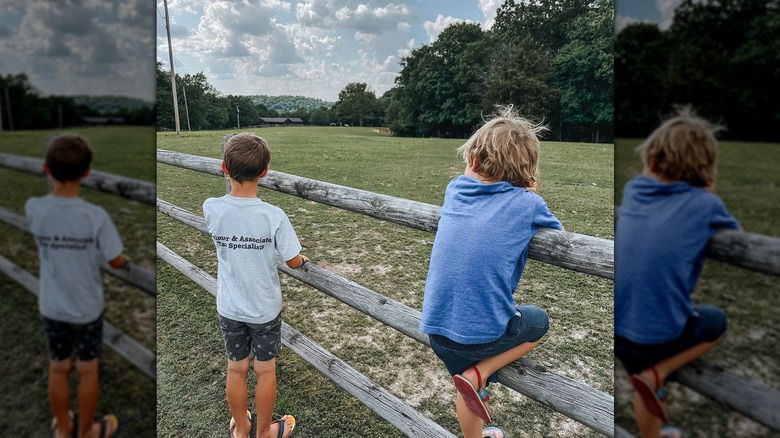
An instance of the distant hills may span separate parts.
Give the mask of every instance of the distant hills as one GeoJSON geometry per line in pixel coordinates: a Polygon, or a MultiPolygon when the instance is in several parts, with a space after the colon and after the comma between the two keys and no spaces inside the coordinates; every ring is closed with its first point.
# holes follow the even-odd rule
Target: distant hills
{"type": "Polygon", "coordinates": [[[280,112],[291,112],[303,108],[310,112],[321,107],[331,108],[336,102],[328,102],[320,99],[302,96],[281,95],[279,96],[257,95],[247,96],[256,104],[261,104],[270,109],[280,112]]]}
{"type": "Polygon", "coordinates": [[[144,108],[152,108],[154,103],[135,98],[123,96],[102,96],[74,95],[69,97],[74,100],[77,105],[84,105],[94,111],[104,114],[114,113],[123,110],[133,111],[144,108]]]}

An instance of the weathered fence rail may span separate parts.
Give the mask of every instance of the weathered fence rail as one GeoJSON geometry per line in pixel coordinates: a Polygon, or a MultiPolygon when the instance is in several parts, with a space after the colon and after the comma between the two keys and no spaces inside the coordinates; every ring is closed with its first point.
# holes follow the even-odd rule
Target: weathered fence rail
{"type": "MultiPolygon", "coordinates": [[[[109,323],[104,321],[104,332],[103,337],[106,344],[152,379],[156,379],[156,359],[154,354],[143,346],[114,327],[109,323]]],[[[39,282],[37,278],[13,263],[4,257],[0,255],[0,271],[15,281],[27,290],[38,297],[39,286],[39,282]]]]}
{"type": "MultiPolygon", "coordinates": [[[[608,394],[594,389],[582,383],[575,381],[535,364],[526,358],[499,370],[499,382],[599,432],[610,435],[612,430],[614,419],[613,414],[614,398],[608,394]]],[[[412,308],[318,266],[313,263],[307,263],[305,269],[291,269],[284,264],[277,265],[279,270],[335,298],[377,320],[426,345],[430,345],[427,335],[419,331],[420,312],[412,308]]],[[[205,221],[202,217],[162,200],[158,200],[158,211],[207,234],[205,221]]]]}
{"type": "MultiPolygon", "coordinates": [[[[130,261],[125,267],[118,269],[110,267],[107,263],[100,267],[103,271],[132,285],[152,296],[156,296],[155,272],[151,270],[145,269],[130,261]]],[[[0,222],[3,222],[29,234],[30,232],[24,217],[16,214],[6,208],[0,207],[0,222]]]]}
{"type": "MultiPolygon", "coordinates": [[[[156,198],[155,184],[98,171],[92,171],[89,176],[82,181],[83,186],[148,204],[154,205],[156,198]]],[[[149,377],[156,380],[156,357],[154,353],[104,320],[104,342],[149,377]]],[[[119,269],[112,268],[107,264],[101,267],[102,270],[138,288],[149,295],[156,296],[155,272],[141,267],[134,263],[129,263],[126,267],[119,269]]],[[[12,154],[0,152],[0,166],[44,177],[43,160],[12,154]]],[[[0,271],[37,296],[39,288],[38,279],[4,257],[0,255],[0,271]]],[[[27,233],[30,232],[24,217],[0,206],[0,221],[27,233]]]]}
{"type": "MultiPolygon", "coordinates": [[[[421,414],[353,368],[302,334],[283,322],[282,327],[282,343],[309,363],[343,389],[363,403],[387,421],[409,436],[420,437],[431,437],[454,438],[454,435],[433,421],[421,414]]],[[[158,256],[211,294],[216,296],[216,280],[206,272],[190,263],[158,241],[157,246],[158,256]]],[[[308,263],[303,270],[312,268],[308,263]]]]}
{"type": "MultiPolygon", "coordinates": [[[[82,182],[82,186],[130,199],[150,205],[154,205],[156,198],[156,188],[155,184],[144,181],[93,170],[82,182]]],[[[45,176],[43,168],[44,160],[30,157],[0,152],[0,167],[7,167],[16,170],[41,176],[45,176]]]]}
{"type": "MultiPolygon", "coordinates": [[[[260,182],[260,186],[303,198],[309,200],[425,231],[436,232],[440,213],[440,207],[429,204],[314,180],[271,170],[260,182]]],[[[570,232],[562,233],[550,230],[542,229],[532,239],[529,250],[529,258],[580,272],[605,278],[613,278],[614,268],[613,241],[570,232]]],[[[223,176],[220,166],[221,160],[176,152],[157,149],[157,162],[217,176],[223,176]]]]}

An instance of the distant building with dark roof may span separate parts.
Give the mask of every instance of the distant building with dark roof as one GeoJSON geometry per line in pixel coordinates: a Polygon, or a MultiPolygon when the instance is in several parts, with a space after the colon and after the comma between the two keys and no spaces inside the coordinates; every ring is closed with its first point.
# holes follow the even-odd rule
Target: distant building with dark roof
{"type": "Polygon", "coordinates": [[[261,125],[271,126],[286,125],[303,125],[304,121],[300,118],[281,117],[261,117],[260,120],[261,125]]]}

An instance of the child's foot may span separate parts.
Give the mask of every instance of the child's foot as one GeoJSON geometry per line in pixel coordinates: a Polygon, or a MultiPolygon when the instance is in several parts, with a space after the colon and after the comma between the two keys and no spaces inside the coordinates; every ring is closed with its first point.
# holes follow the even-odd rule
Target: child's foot
{"type": "Polygon", "coordinates": [[[660,434],[660,438],[683,438],[684,436],[683,432],[680,429],[673,426],[668,425],[661,428],[660,434]]]}
{"type": "Polygon", "coordinates": [[[280,419],[272,422],[270,428],[271,428],[272,436],[276,436],[278,438],[287,438],[293,431],[296,423],[295,418],[291,415],[285,415],[280,419]]]}
{"type": "Polygon", "coordinates": [[[118,420],[116,416],[109,414],[93,422],[92,428],[91,432],[93,437],[102,438],[107,438],[113,436],[116,432],[118,428],[118,420]]]}
{"type": "Polygon", "coordinates": [[[59,424],[56,417],[52,419],[51,426],[51,432],[53,438],[70,438],[76,425],[75,422],[75,417],[73,412],[69,411],[70,422],[69,426],[59,424]]]}
{"type": "Polygon", "coordinates": [[[669,416],[668,407],[666,403],[667,395],[666,389],[661,386],[662,382],[655,367],[651,367],[638,374],[631,375],[631,380],[634,387],[648,412],[660,419],[665,423],[669,423],[669,416]]]}
{"type": "MultiPolygon", "coordinates": [[[[235,438],[234,432],[235,430],[238,426],[236,420],[232,416],[229,424],[229,428],[230,438],[235,438]]],[[[251,415],[250,411],[247,410],[247,420],[248,426],[246,430],[246,436],[248,436],[251,430],[251,415]]]]}
{"type": "Polygon", "coordinates": [[[462,397],[467,407],[485,423],[491,423],[491,410],[488,404],[489,400],[489,393],[483,385],[483,381],[479,372],[475,365],[460,374],[453,375],[453,380],[458,391],[462,397]]]}
{"type": "Polygon", "coordinates": [[[491,427],[493,426],[483,429],[482,434],[482,438],[507,438],[506,433],[501,429],[497,427],[491,427]]]}

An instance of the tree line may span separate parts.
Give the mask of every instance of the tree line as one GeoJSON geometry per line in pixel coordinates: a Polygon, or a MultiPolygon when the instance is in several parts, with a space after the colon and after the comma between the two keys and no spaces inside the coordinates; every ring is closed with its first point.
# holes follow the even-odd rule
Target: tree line
{"type": "Polygon", "coordinates": [[[645,137],[677,106],[689,104],[702,116],[725,125],[724,139],[755,141],[780,141],[780,96],[776,90],[780,74],[780,0],[724,0],[700,2],[685,0],[676,8],[673,23],[663,32],[654,24],[640,23],[627,26],[615,38],[615,69],[616,135],[620,137],[645,137]]]}
{"type": "MultiPolygon", "coordinates": [[[[535,0],[518,2],[507,0],[498,10],[492,29],[484,30],[476,23],[457,23],[445,29],[434,42],[414,50],[400,62],[402,69],[392,88],[379,97],[364,83],[349,83],[339,94],[339,100],[329,108],[324,106],[311,110],[305,108],[281,113],[253,102],[250,96],[223,95],[210,85],[203,73],[176,77],[181,129],[187,129],[185,110],[189,116],[189,130],[224,129],[237,126],[236,114],[243,125],[253,124],[261,117],[299,117],[314,125],[345,124],[356,126],[388,126],[396,135],[422,137],[432,136],[466,138],[500,105],[513,105],[523,117],[546,124],[551,130],[547,137],[554,140],[604,142],[613,139],[613,0],[535,0]]],[[[169,73],[158,62],[157,79],[158,129],[174,129],[173,102],[169,73]]]]}
{"type": "Polygon", "coordinates": [[[133,99],[115,96],[96,97],[74,96],[43,96],[33,85],[25,73],[0,75],[0,126],[5,130],[55,129],[83,125],[85,124],[85,117],[122,117],[126,124],[145,125],[153,125],[155,118],[155,110],[152,104],[133,99]]]}

